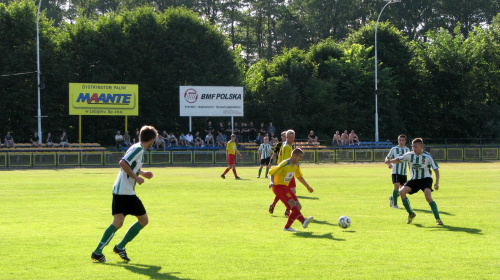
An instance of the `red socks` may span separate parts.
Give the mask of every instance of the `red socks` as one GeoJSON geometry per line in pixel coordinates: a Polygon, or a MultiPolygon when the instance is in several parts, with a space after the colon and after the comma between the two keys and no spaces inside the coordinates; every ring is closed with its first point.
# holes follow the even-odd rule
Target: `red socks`
{"type": "Polygon", "coordinates": [[[235,177],[239,177],[237,175],[236,169],[235,168],[231,169],[233,170],[233,173],[235,177]]]}
{"type": "Polygon", "coordinates": [[[230,169],[228,168],[227,168],[222,175],[223,175],[227,174],[230,169]]]}
{"type": "Polygon", "coordinates": [[[285,226],[285,228],[289,228],[293,223],[297,218],[301,223],[303,223],[305,219],[300,211],[297,206],[291,208],[292,211],[285,226]]]}

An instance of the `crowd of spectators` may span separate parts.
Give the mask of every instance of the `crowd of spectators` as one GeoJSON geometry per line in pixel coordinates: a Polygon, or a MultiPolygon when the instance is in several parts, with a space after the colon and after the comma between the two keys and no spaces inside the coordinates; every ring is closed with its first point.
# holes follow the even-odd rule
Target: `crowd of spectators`
{"type": "MultiPolygon", "coordinates": [[[[13,148],[16,146],[14,139],[14,138],[9,130],[3,139],[4,140],[3,144],[0,140],[0,147],[13,148]]],[[[43,139],[40,139],[38,132],[34,132],[32,137],[30,137],[29,142],[34,147],[38,148],[43,147],[43,143],[44,143],[43,139]]],[[[65,131],[63,131],[59,139],[59,143],[60,147],[70,147],[69,141],[65,131]]],[[[46,147],[54,147],[56,144],[53,139],[52,134],[49,132],[47,135],[45,142],[46,147]]]]}

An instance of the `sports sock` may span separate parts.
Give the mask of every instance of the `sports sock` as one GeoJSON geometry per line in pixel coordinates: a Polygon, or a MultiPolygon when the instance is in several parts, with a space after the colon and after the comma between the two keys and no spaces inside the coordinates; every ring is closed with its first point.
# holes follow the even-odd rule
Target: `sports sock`
{"type": "Polygon", "coordinates": [[[268,175],[269,168],[266,168],[265,175],[266,178],[268,175]]]}
{"type": "Polygon", "coordinates": [[[235,177],[238,177],[235,166],[232,170],[235,177]]]}
{"type": "Polygon", "coordinates": [[[97,254],[101,254],[103,249],[110,241],[113,237],[115,233],[117,230],[117,228],[112,225],[114,224],[111,224],[104,232],[104,233],[97,247],[94,251],[97,254]]]}
{"type": "Polygon", "coordinates": [[[262,170],[262,168],[259,168],[258,176],[260,177],[262,170]]]}
{"type": "Polygon", "coordinates": [[[138,222],[136,222],[130,227],[125,235],[121,241],[116,246],[120,249],[121,249],[125,248],[126,244],[134,239],[134,238],[143,228],[143,226],[138,222]]]}
{"type": "Polygon", "coordinates": [[[286,223],[285,228],[289,228],[297,218],[302,224],[305,220],[302,214],[298,208],[298,207],[294,206],[296,207],[290,208],[292,209],[291,213],[288,218],[287,225],[286,223]]]}
{"type": "Polygon", "coordinates": [[[224,175],[228,173],[230,169],[231,168],[227,168],[222,175],[224,175]]]}
{"type": "Polygon", "coordinates": [[[405,208],[409,214],[414,214],[414,213],[410,205],[410,203],[408,197],[404,198],[406,199],[401,199],[403,204],[405,208]]]}
{"type": "Polygon", "coordinates": [[[397,199],[399,196],[399,191],[397,190],[393,190],[393,199],[394,205],[397,205],[397,199]]]}
{"type": "Polygon", "coordinates": [[[277,196],[275,196],[275,198],[272,204],[273,206],[277,206],[276,205],[279,200],[279,197],[277,196]]]}
{"type": "Polygon", "coordinates": [[[434,202],[436,201],[433,201],[429,203],[430,206],[433,213],[435,217],[435,219],[440,219],[438,208],[436,203],[434,202]]]}

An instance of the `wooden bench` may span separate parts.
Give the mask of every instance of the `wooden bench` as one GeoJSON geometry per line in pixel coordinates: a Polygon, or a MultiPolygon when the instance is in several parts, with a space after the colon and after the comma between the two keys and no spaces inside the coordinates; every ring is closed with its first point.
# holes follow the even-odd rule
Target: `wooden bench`
{"type": "Polygon", "coordinates": [[[305,149],[322,149],[327,148],[326,146],[322,145],[321,146],[319,142],[307,143],[309,142],[295,142],[295,144],[296,148],[305,149]]]}

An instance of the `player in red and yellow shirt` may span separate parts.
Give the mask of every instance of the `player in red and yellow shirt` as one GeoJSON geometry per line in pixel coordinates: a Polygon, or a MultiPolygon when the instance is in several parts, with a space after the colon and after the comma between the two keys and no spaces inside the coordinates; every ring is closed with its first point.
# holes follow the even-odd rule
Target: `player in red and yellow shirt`
{"type": "Polygon", "coordinates": [[[293,178],[297,178],[312,194],[313,190],[305,180],[301,171],[299,164],[303,156],[303,151],[300,149],[294,149],[290,158],[282,161],[279,165],[270,170],[269,173],[271,175],[269,187],[273,190],[274,194],[288,207],[292,210],[288,218],[288,220],[283,230],[286,231],[298,231],[290,227],[297,218],[302,224],[303,228],[307,228],[309,223],[313,220],[312,215],[306,219],[303,216],[301,212],[301,205],[295,194],[290,191],[289,184],[293,178]]]}
{"type": "Polygon", "coordinates": [[[226,149],[226,153],[228,162],[228,166],[227,168],[221,176],[221,178],[225,179],[225,174],[229,172],[232,168],[235,178],[236,179],[241,179],[237,174],[235,166],[236,162],[235,157],[236,152],[242,158],[242,154],[237,150],[236,141],[235,142],[236,137],[234,133],[231,136],[231,140],[227,142],[226,149]]]}
{"type": "MultiPolygon", "coordinates": [[[[295,148],[295,134],[294,130],[289,129],[291,130],[286,131],[286,141],[282,144],[278,155],[278,159],[277,163],[280,164],[283,160],[291,158],[292,152],[295,148]]],[[[294,195],[296,192],[296,185],[295,180],[296,179],[292,178],[288,185],[289,189],[290,187],[292,192],[294,195]]],[[[273,202],[269,207],[269,211],[272,215],[273,214],[275,206],[279,200],[279,196],[275,196],[275,198],[273,202]]],[[[291,209],[287,206],[287,208],[284,214],[288,217],[291,209]]]]}

